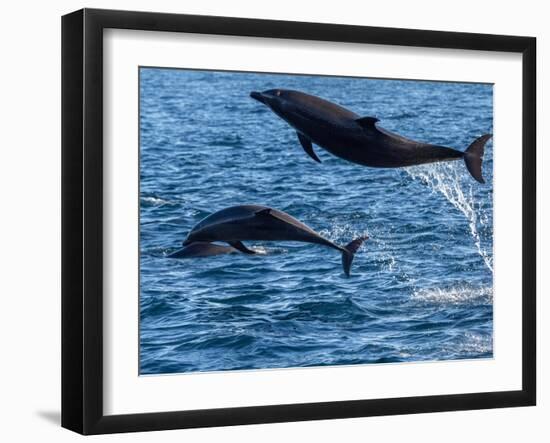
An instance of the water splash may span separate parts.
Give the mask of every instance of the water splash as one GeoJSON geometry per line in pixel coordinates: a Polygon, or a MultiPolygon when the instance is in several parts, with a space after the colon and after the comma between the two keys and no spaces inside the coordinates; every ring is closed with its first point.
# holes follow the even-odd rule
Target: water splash
{"type": "Polygon", "coordinates": [[[253,245],[249,247],[252,250],[257,254],[260,255],[274,255],[287,253],[288,251],[287,249],[280,247],[267,247],[263,245],[253,245]]]}
{"type": "Polygon", "coordinates": [[[141,202],[145,207],[149,207],[153,206],[156,207],[160,207],[170,203],[169,201],[156,196],[151,195],[149,196],[142,196],[141,198],[141,202]]]}
{"type": "MultiPolygon", "coordinates": [[[[353,224],[334,220],[329,227],[318,231],[320,235],[328,239],[333,242],[341,244],[345,244],[355,238],[362,236],[366,236],[370,238],[371,236],[368,229],[358,230],[353,224]]],[[[362,250],[366,249],[366,243],[363,243],[358,250],[362,250]]]]}
{"type": "Polygon", "coordinates": [[[468,332],[463,335],[458,337],[454,340],[444,346],[443,347],[443,352],[446,352],[458,358],[475,358],[481,356],[490,356],[487,354],[492,354],[493,348],[493,339],[491,334],[468,333],[468,332]]]}
{"type": "Polygon", "coordinates": [[[456,351],[460,354],[468,356],[471,355],[475,356],[476,355],[491,353],[493,349],[493,337],[489,334],[479,334],[467,333],[462,337],[462,341],[458,343],[456,351]]]}
{"type": "Polygon", "coordinates": [[[492,287],[480,287],[458,286],[446,288],[424,288],[415,290],[411,298],[415,301],[433,304],[457,305],[470,304],[491,304],[493,300],[493,292],[492,287]]]}
{"type": "Polygon", "coordinates": [[[488,269],[493,273],[493,259],[492,252],[483,247],[478,225],[482,226],[488,224],[488,218],[480,213],[480,208],[475,199],[472,184],[463,186],[468,189],[465,192],[461,183],[460,174],[456,164],[446,163],[434,164],[410,167],[404,169],[411,178],[420,180],[424,184],[430,187],[433,192],[439,192],[458,210],[464,215],[468,222],[470,233],[477,251],[482,258],[488,269]]]}

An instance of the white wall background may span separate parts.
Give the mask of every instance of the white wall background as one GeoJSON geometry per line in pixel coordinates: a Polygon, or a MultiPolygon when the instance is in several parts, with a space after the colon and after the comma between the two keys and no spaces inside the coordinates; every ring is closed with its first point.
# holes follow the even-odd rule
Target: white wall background
{"type": "Polygon", "coordinates": [[[190,2],[150,1],[138,0],[33,2],[21,0],[2,4],[0,87],[0,263],[1,267],[0,352],[0,437],[5,442],[31,441],[72,441],[84,438],[59,427],[60,395],[60,15],[84,7],[143,10],[335,23],[537,36],[538,40],[539,253],[539,300],[538,309],[539,341],[539,382],[538,407],[400,416],[148,433],[96,437],[93,441],[229,441],[250,442],[363,440],[370,441],[455,442],[492,440],[501,442],[520,441],[547,442],[550,438],[549,327],[545,319],[549,304],[545,299],[550,285],[547,269],[550,265],[548,237],[540,227],[549,223],[548,180],[543,177],[543,170],[550,174],[549,155],[542,155],[544,123],[549,121],[549,94],[542,84],[543,77],[549,75],[550,31],[544,2],[535,0],[488,2],[465,0],[451,3],[428,0],[371,2],[344,0],[333,2],[282,0],[270,2],[235,0],[205,0],[190,2]]]}

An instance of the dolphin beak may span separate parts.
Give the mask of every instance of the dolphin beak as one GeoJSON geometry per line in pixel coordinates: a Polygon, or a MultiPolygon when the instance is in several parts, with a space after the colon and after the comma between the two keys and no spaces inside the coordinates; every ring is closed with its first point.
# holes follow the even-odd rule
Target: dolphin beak
{"type": "Polygon", "coordinates": [[[254,91],[250,93],[250,97],[264,104],[266,104],[266,101],[264,96],[262,93],[254,91]]]}
{"type": "Polygon", "coordinates": [[[182,246],[185,246],[183,247],[187,246],[192,243],[189,239],[185,239],[182,243],[182,246]]]}

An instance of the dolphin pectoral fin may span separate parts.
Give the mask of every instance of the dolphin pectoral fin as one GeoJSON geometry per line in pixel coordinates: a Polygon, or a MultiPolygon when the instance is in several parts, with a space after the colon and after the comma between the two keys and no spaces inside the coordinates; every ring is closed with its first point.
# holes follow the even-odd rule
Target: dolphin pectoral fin
{"type": "Polygon", "coordinates": [[[229,245],[238,250],[246,254],[255,254],[256,252],[247,248],[241,241],[234,241],[232,242],[228,242],[229,245]]]}
{"type": "Polygon", "coordinates": [[[297,131],[298,138],[303,148],[308,155],[315,161],[319,163],[321,163],[321,161],[314,152],[311,140],[302,134],[298,132],[297,131]]]}
{"type": "Polygon", "coordinates": [[[370,131],[378,131],[378,130],[375,125],[375,124],[380,120],[374,117],[364,117],[354,120],[364,129],[370,131]]]}

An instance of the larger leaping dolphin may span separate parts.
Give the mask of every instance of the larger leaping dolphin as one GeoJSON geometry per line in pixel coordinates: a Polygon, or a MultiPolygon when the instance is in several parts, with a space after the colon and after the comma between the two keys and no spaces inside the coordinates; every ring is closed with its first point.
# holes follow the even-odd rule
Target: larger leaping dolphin
{"type": "Polygon", "coordinates": [[[366,166],[386,168],[400,167],[452,160],[463,158],[470,174],[480,183],[485,183],[482,174],[482,159],[486,142],[491,138],[491,134],[485,134],[478,138],[463,152],[452,148],[413,141],[384,129],[377,125],[378,119],[374,117],[362,117],[332,102],[298,91],[279,89],[274,89],[261,92],[251,92],[251,97],[266,105],[275,113],[295,129],[302,147],[313,160],[320,162],[312,147],[313,143],[346,160],[366,166]]]}
{"type": "Polygon", "coordinates": [[[286,213],[266,206],[256,205],[241,205],[223,209],[208,216],[195,225],[183,242],[183,247],[198,242],[225,242],[242,252],[253,255],[255,251],[249,249],[241,242],[246,241],[293,241],[313,243],[334,248],[342,253],[342,262],[345,275],[350,276],[350,270],[354,255],[367,236],[361,236],[355,239],[345,246],[341,246],[323,237],[307,226],[286,213]]]}

